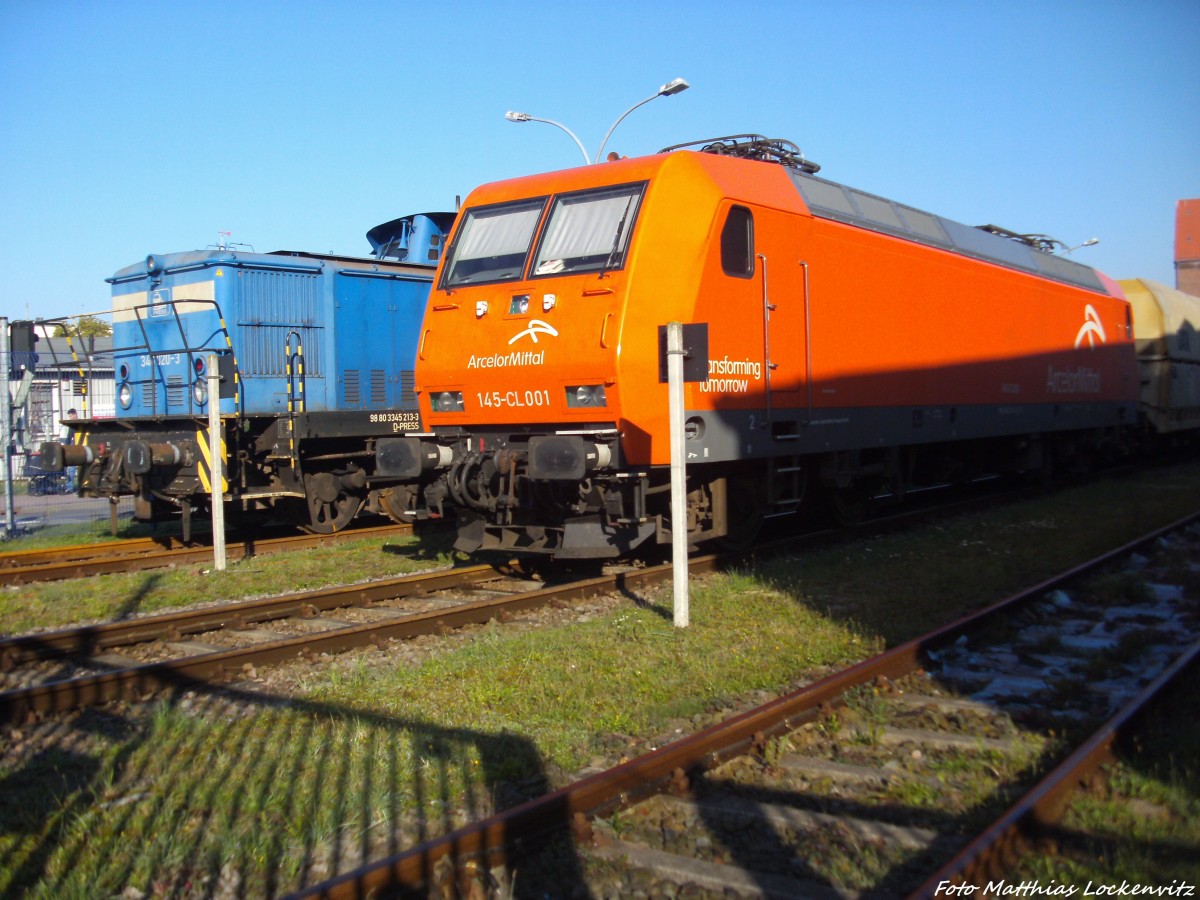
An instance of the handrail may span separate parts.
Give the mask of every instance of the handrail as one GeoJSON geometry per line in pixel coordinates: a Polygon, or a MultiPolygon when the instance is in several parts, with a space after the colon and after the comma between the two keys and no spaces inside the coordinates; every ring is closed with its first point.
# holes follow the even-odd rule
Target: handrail
{"type": "MultiPolygon", "coordinates": [[[[239,414],[242,406],[240,373],[235,351],[220,305],[216,300],[191,298],[150,303],[126,308],[122,312],[132,313],[142,337],[142,342],[123,346],[113,346],[114,366],[119,354],[147,353],[150,369],[149,379],[130,380],[135,384],[150,383],[152,415],[159,415],[157,385],[161,376],[165,393],[167,387],[160,357],[171,354],[186,354],[188,362],[189,389],[191,373],[195,371],[195,360],[199,353],[228,353],[233,361],[233,369],[235,414],[239,414]],[[178,308],[180,304],[200,304],[211,305],[220,325],[198,342],[189,340],[178,308]],[[146,310],[168,308],[180,338],[180,344],[155,347],[147,330],[148,316],[142,315],[146,310]],[[225,347],[216,346],[218,335],[223,335],[225,347]]],[[[187,414],[198,414],[191,391],[187,390],[187,414]]],[[[167,412],[164,393],[163,414],[167,412]]],[[[220,397],[208,399],[219,404],[220,397]]]]}
{"type": "Polygon", "coordinates": [[[768,425],[772,420],[772,370],[778,367],[771,362],[770,341],[770,313],[776,309],[775,305],[771,304],[769,298],[769,291],[767,258],[765,254],[760,253],[755,255],[762,263],[762,284],[764,327],[764,355],[765,377],[766,407],[766,421],[768,425]]]}
{"type": "Polygon", "coordinates": [[[807,399],[806,425],[811,424],[813,416],[813,384],[811,350],[811,319],[810,298],[809,265],[807,261],[800,260],[799,264],[803,269],[804,338],[805,356],[805,375],[807,399]]]}
{"type": "MultiPolygon", "coordinates": [[[[64,326],[64,335],[81,380],[83,384],[82,397],[82,418],[89,418],[88,410],[90,391],[90,380],[80,364],[78,355],[71,340],[70,329],[64,326]]],[[[91,370],[90,357],[89,359],[89,373],[91,370]]],[[[52,352],[52,358],[57,355],[52,352]]]]}
{"type": "Polygon", "coordinates": [[[297,413],[306,411],[306,401],[304,390],[303,340],[299,331],[290,330],[285,338],[285,370],[287,401],[289,445],[289,453],[294,467],[298,461],[295,444],[295,418],[297,413]],[[296,351],[292,351],[292,336],[296,337],[296,351]]]}

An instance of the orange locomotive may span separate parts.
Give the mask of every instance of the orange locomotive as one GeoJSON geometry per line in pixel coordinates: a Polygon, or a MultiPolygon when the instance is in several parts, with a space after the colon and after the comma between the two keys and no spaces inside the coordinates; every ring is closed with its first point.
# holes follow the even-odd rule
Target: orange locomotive
{"type": "Polygon", "coordinates": [[[806,492],[819,491],[842,519],[855,516],[869,497],[986,472],[1047,470],[1055,463],[1114,448],[1137,417],[1138,383],[1129,306],[1116,285],[1090,268],[1052,254],[1049,239],[963,225],[819,178],[789,142],[748,135],[713,140],[705,146],[483,185],[469,196],[429,296],[415,376],[427,433],[379,442],[380,466],[423,483],[411,503],[458,506],[460,548],[552,553],[561,557],[611,557],[650,541],[669,541],[667,385],[660,381],[659,327],[671,321],[706,325],[706,379],[686,386],[689,540],[747,541],[766,516],[796,511],[806,492]]]}

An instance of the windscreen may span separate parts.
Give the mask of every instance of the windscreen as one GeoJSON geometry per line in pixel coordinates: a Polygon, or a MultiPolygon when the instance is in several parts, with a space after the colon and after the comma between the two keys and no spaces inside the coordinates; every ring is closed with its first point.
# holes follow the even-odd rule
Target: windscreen
{"type": "Polygon", "coordinates": [[[556,197],[532,271],[534,276],[621,268],[644,188],[644,183],[612,187],[556,197]]]}
{"type": "Polygon", "coordinates": [[[468,210],[451,252],[452,257],[443,282],[444,286],[511,280],[521,277],[538,221],[545,206],[545,197],[488,207],[468,210]]]}

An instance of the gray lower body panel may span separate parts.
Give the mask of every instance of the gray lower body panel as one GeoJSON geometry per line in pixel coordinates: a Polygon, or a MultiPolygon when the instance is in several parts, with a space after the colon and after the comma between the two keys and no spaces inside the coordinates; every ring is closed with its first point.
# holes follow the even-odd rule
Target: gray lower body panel
{"type": "Polygon", "coordinates": [[[1137,413],[1134,404],[1103,403],[1077,404],[1025,404],[943,407],[832,408],[813,410],[811,415],[805,410],[744,410],[686,411],[687,463],[723,462],[788,455],[807,455],[851,450],[964,441],[1134,425],[1137,413]]]}

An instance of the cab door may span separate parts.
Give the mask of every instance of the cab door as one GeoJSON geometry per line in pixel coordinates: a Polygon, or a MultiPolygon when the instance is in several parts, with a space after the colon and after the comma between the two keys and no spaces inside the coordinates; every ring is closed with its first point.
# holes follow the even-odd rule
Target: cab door
{"type": "Polygon", "coordinates": [[[708,402],[702,405],[718,410],[736,410],[752,414],[744,423],[740,416],[738,429],[752,431],[763,424],[769,403],[769,373],[767,363],[767,333],[762,285],[762,264],[756,250],[757,227],[755,210],[735,202],[727,202],[714,223],[714,238],[705,272],[697,320],[710,323],[708,382],[698,385],[699,397],[708,402]]]}
{"type": "Polygon", "coordinates": [[[809,261],[805,258],[803,236],[808,224],[807,220],[777,210],[757,209],[756,214],[756,283],[761,297],[768,420],[775,434],[789,433],[811,413],[810,379],[811,347],[809,342],[810,284],[809,261]]]}

